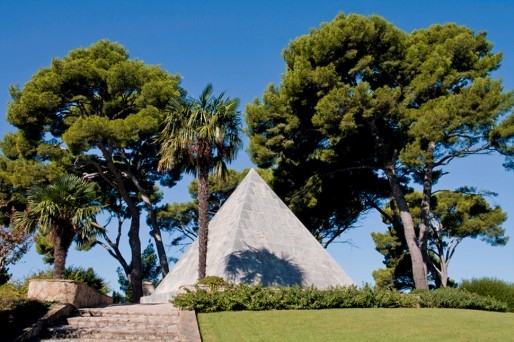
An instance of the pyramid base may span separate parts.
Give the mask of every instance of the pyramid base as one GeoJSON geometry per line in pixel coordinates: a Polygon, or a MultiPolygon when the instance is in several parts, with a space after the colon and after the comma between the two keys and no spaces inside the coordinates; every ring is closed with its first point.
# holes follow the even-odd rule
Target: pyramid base
{"type": "Polygon", "coordinates": [[[170,292],[166,292],[164,293],[155,293],[151,295],[147,296],[144,296],[140,298],[140,303],[143,304],[152,304],[165,303],[169,303],[171,299],[175,297],[178,293],[170,292]]]}

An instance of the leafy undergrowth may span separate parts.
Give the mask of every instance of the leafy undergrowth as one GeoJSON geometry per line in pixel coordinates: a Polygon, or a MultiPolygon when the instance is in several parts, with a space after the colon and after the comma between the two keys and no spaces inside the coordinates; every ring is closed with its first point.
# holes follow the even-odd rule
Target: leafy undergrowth
{"type": "MultiPolygon", "coordinates": [[[[52,271],[40,271],[27,278],[23,282],[7,283],[0,286],[0,328],[1,334],[0,341],[8,341],[13,340],[21,334],[23,329],[29,327],[46,314],[51,304],[32,299],[27,299],[27,293],[30,279],[52,279],[53,274],[52,271]]],[[[109,290],[103,279],[97,275],[92,268],[86,269],[74,266],[66,268],[63,278],[72,280],[81,281],[92,287],[97,289],[106,294],[109,290]]]]}
{"type": "MultiPolygon", "coordinates": [[[[110,290],[105,280],[97,274],[95,273],[94,269],[90,267],[88,268],[72,266],[68,266],[63,272],[62,279],[79,281],[105,294],[109,294],[110,290]]],[[[27,277],[23,286],[28,288],[28,284],[31,279],[53,279],[53,270],[47,270],[45,271],[40,271],[31,275],[32,276],[27,277]]]]}
{"type": "Polygon", "coordinates": [[[0,326],[3,327],[2,332],[2,339],[8,341],[13,340],[20,335],[23,329],[30,326],[40,318],[45,315],[49,308],[49,304],[34,300],[24,298],[4,297],[0,297],[0,326]]]}
{"type": "Polygon", "coordinates": [[[187,290],[173,299],[172,303],[181,309],[192,310],[199,312],[238,311],[246,310],[250,311],[273,310],[305,310],[339,308],[445,308],[482,310],[503,312],[507,310],[506,304],[493,298],[481,296],[477,294],[452,288],[440,289],[432,291],[417,291],[411,294],[403,294],[393,290],[383,289],[366,286],[359,288],[353,286],[320,290],[313,288],[304,289],[298,286],[286,287],[264,287],[260,285],[230,284],[220,287],[211,284],[208,288],[197,285],[193,291],[187,290]]]}

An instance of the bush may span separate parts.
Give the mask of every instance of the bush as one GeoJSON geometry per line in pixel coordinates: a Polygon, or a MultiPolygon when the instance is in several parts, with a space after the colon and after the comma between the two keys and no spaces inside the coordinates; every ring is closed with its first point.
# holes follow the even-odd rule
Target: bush
{"type": "Polygon", "coordinates": [[[93,268],[90,267],[86,269],[79,267],[74,267],[72,266],[65,269],[63,276],[64,280],[65,279],[80,281],[96,289],[105,294],[109,293],[110,289],[103,278],[98,275],[94,272],[93,268]]]}
{"type": "Polygon", "coordinates": [[[420,307],[431,308],[445,308],[466,309],[470,309],[492,311],[499,311],[503,312],[507,310],[507,305],[503,302],[497,300],[493,298],[482,296],[478,294],[453,288],[440,288],[432,291],[426,290],[416,290],[412,292],[420,296],[420,307]]]}
{"type": "MultiPolygon", "coordinates": [[[[29,279],[53,279],[53,271],[41,271],[26,278],[23,282],[17,283],[8,283],[0,286],[0,327],[6,327],[2,331],[2,338],[8,341],[13,340],[21,334],[23,329],[33,324],[48,311],[50,304],[35,300],[26,298],[27,294],[29,279]]],[[[94,270],[91,268],[86,269],[78,267],[69,267],[64,271],[63,279],[75,280],[83,282],[94,288],[104,293],[108,293],[109,289],[102,278],[95,274],[94,270]]]]}
{"type": "MultiPolygon", "coordinates": [[[[105,294],[109,293],[110,290],[104,279],[95,273],[92,267],[86,269],[82,267],[78,267],[70,266],[65,269],[63,274],[62,279],[79,281],[85,283],[91,287],[96,289],[105,294]]],[[[47,271],[41,271],[30,276],[25,280],[24,286],[28,288],[28,282],[32,279],[53,279],[53,270],[49,270],[47,271]]]]}
{"type": "Polygon", "coordinates": [[[482,278],[478,279],[474,278],[470,280],[463,280],[459,287],[460,289],[483,296],[490,297],[507,304],[507,310],[514,313],[514,284],[492,278],[482,278]]]}
{"type": "Polygon", "coordinates": [[[9,298],[15,299],[22,298],[26,298],[27,294],[27,287],[23,285],[25,284],[19,283],[7,283],[0,286],[0,299],[4,299],[9,298]]]}
{"type": "Polygon", "coordinates": [[[203,288],[197,285],[194,291],[189,290],[175,297],[171,302],[176,306],[183,309],[205,312],[244,310],[278,310],[301,309],[351,308],[366,307],[417,307],[418,303],[415,297],[403,294],[393,290],[379,289],[367,286],[360,290],[355,287],[344,287],[321,290],[314,288],[302,288],[298,286],[284,287],[265,287],[261,285],[227,284],[222,291],[203,288]]]}
{"type": "Polygon", "coordinates": [[[410,294],[403,294],[395,290],[372,287],[367,285],[360,289],[354,286],[319,290],[315,288],[302,288],[298,286],[284,287],[263,287],[262,285],[226,284],[222,290],[218,290],[212,287],[208,289],[198,285],[195,286],[195,290],[188,290],[172,299],[172,304],[182,309],[200,312],[233,311],[238,310],[280,310],[303,309],[352,308],[412,308],[416,307],[472,309],[494,311],[506,311],[507,305],[495,299],[464,291],[453,288],[438,289],[433,291],[414,291],[410,294]]]}
{"type": "Polygon", "coordinates": [[[202,279],[198,280],[197,284],[200,285],[204,285],[209,286],[211,290],[213,290],[218,289],[218,288],[227,286],[228,284],[222,277],[216,276],[207,276],[202,279]]]}
{"type": "Polygon", "coordinates": [[[3,327],[2,332],[2,338],[8,341],[13,340],[21,334],[23,329],[33,324],[48,311],[49,304],[38,301],[19,297],[19,293],[13,290],[12,286],[5,286],[13,284],[5,284],[0,287],[0,326],[3,327]]]}

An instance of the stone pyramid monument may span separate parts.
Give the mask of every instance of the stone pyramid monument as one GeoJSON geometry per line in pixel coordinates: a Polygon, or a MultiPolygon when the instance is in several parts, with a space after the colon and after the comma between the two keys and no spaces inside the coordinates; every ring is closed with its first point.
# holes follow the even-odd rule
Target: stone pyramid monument
{"type": "MultiPolygon", "coordinates": [[[[265,286],[276,284],[284,286],[298,284],[304,287],[313,286],[320,289],[338,286],[354,285],[353,281],[258,174],[255,170],[251,170],[209,223],[209,236],[206,275],[211,276],[219,276],[233,283],[261,283],[265,286]]],[[[181,286],[195,284],[198,278],[198,242],[196,239],[182,256],[169,274],[165,277],[152,295],[141,298],[141,303],[164,303],[176,295],[181,286]]]]}

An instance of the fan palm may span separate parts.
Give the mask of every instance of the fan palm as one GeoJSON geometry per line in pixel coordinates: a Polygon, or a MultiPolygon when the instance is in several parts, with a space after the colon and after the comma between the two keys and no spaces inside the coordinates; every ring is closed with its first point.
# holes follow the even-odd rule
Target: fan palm
{"type": "Polygon", "coordinates": [[[90,183],[74,175],[65,175],[55,180],[53,184],[32,186],[28,192],[28,203],[26,211],[18,215],[14,222],[15,226],[32,233],[37,229],[43,234],[48,234],[54,247],[54,279],[60,279],[64,271],[67,254],[70,246],[75,237],[86,238],[94,229],[95,225],[93,224],[95,215],[100,212],[102,208],[97,199],[95,183],[90,183]]]}
{"type": "Polygon", "coordinates": [[[237,108],[239,104],[239,99],[224,98],[224,91],[217,97],[213,96],[213,86],[209,83],[202,92],[198,99],[188,98],[185,102],[171,104],[165,126],[161,134],[161,143],[159,169],[164,170],[179,167],[196,176],[198,180],[198,225],[199,253],[198,276],[200,280],[206,276],[206,268],[208,233],[208,177],[210,172],[220,176],[226,171],[226,162],[234,161],[238,151],[242,146],[241,133],[241,120],[237,108]]]}

